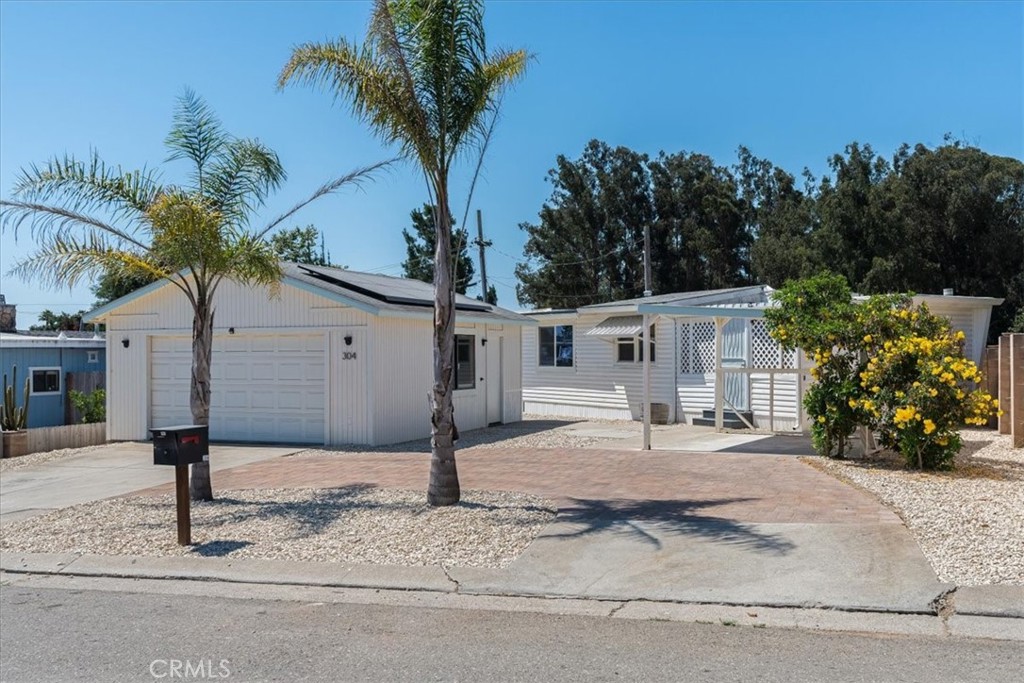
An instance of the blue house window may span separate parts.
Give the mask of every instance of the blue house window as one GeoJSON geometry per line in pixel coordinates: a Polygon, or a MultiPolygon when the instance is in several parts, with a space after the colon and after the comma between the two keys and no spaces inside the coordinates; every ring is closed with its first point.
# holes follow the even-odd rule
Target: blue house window
{"type": "Polygon", "coordinates": [[[30,368],[31,376],[31,395],[59,394],[61,391],[61,367],[47,367],[45,368],[30,368]]]}

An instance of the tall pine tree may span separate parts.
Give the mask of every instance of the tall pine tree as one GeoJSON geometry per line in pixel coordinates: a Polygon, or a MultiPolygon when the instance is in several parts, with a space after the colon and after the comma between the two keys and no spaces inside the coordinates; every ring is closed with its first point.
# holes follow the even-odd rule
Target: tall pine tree
{"type": "MultiPolygon", "coordinates": [[[[414,209],[410,214],[412,230],[403,229],[402,234],[406,243],[407,257],[402,264],[405,277],[433,283],[434,271],[434,254],[436,246],[435,228],[433,218],[434,208],[429,204],[424,204],[422,208],[414,209]]],[[[468,288],[477,285],[473,280],[475,268],[469,254],[468,233],[464,227],[452,230],[452,257],[455,269],[453,278],[455,291],[464,295],[468,288]]],[[[454,219],[449,217],[450,224],[454,225],[454,219]]]]}

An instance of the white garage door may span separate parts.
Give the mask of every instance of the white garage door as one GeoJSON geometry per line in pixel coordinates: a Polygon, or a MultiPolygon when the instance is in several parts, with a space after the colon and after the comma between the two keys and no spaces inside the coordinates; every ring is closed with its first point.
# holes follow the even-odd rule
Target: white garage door
{"type": "MultiPolygon", "coordinates": [[[[211,368],[212,388],[210,419],[210,438],[215,440],[314,443],[324,443],[325,393],[324,335],[309,335],[224,335],[215,337],[211,368]]],[[[192,423],[189,401],[191,366],[191,340],[186,337],[153,337],[151,352],[151,380],[150,425],[167,426],[192,423]]]]}

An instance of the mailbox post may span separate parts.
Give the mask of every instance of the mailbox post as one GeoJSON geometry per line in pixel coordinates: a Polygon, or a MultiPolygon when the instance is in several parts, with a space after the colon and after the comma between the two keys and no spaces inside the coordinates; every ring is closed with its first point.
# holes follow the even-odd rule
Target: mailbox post
{"type": "Polygon", "coordinates": [[[208,425],[179,425],[167,427],[151,429],[154,449],[154,465],[175,466],[177,531],[179,545],[191,545],[190,501],[189,496],[188,465],[208,460],[209,451],[208,440],[208,425]]]}

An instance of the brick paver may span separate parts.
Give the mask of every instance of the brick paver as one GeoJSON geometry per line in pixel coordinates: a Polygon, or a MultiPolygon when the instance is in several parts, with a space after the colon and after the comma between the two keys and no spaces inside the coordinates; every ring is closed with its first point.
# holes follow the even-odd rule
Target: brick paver
{"type": "MultiPolygon", "coordinates": [[[[563,507],[578,505],[577,501],[610,501],[627,508],[636,501],[671,501],[696,514],[751,523],[900,523],[899,518],[874,498],[823,473],[793,457],[715,453],[578,449],[477,448],[457,451],[461,488],[520,491],[548,497],[563,507]]],[[[329,488],[360,484],[399,488],[426,488],[430,457],[421,453],[339,453],[326,455],[295,455],[224,470],[214,474],[214,490],[261,488],[329,488]]],[[[140,493],[168,493],[169,486],[140,493]]]]}

